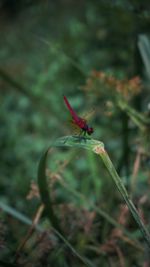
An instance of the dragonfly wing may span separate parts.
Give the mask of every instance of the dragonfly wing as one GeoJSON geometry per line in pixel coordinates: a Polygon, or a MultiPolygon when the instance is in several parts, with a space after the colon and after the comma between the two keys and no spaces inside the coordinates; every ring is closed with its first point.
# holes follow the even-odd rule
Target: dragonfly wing
{"type": "Polygon", "coordinates": [[[75,134],[79,134],[81,130],[81,128],[73,121],[75,120],[71,120],[71,126],[73,130],[73,131],[75,134]]]}
{"type": "Polygon", "coordinates": [[[95,113],[96,113],[96,109],[91,109],[91,110],[85,113],[84,113],[83,117],[85,120],[86,123],[88,120],[88,122],[93,118],[95,113]]]}

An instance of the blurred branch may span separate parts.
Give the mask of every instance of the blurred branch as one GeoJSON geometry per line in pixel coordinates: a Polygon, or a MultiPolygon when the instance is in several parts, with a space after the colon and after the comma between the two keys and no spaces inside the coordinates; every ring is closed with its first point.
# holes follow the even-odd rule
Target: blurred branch
{"type": "Polygon", "coordinates": [[[18,257],[19,259],[20,254],[24,247],[27,242],[33,233],[36,228],[36,227],[39,222],[39,221],[44,209],[44,205],[40,205],[36,213],[32,222],[32,224],[29,229],[26,235],[19,246],[16,252],[14,259],[14,263],[17,263],[18,257]]]}
{"type": "Polygon", "coordinates": [[[117,171],[119,174],[119,175],[121,174],[121,170],[122,170],[124,166],[125,168],[127,178],[129,174],[129,169],[130,163],[129,165],[130,159],[129,161],[130,153],[129,140],[129,136],[128,121],[129,119],[126,113],[122,113],[121,115],[122,129],[122,155],[119,161],[119,162],[118,166],[117,171]]]}
{"type": "Polygon", "coordinates": [[[27,97],[30,101],[31,100],[33,106],[35,106],[39,110],[46,114],[48,113],[48,107],[47,109],[46,105],[44,101],[42,101],[41,97],[39,98],[30,93],[28,89],[21,84],[3,70],[0,67],[0,76],[3,80],[14,88],[20,93],[27,97]]]}
{"type": "MultiPolygon", "coordinates": [[[[0,209],[4,211],[11,216],[24,223],[24,224],[31,225],[32,225],[32,220],[31,220],[26,216],[23,214],[19,212],[14,208],[0,201],[0,209]]],[[[36,229],[40,231],[42,229],[38,227],[40,226],[36,226],[36,229]]]]}
{"type": "Polygon", "coordinates": [[[144,34],[140,34],[142,35],[139,35],[138,42],[138,46],[141,54],[142,60],[143,58],[143,63],[144,63],[147,75],[150,81],[150,41],[148,37],[144,34]]]}
{"type": "Polygon", "coordinates": [[[4,71],[5,70],[0,69],[0,75],[3,80],[14,87],[15,89],[16,87],[17,91],[21,93],[30,98],[32,97],[32,95],[28,93],[28,92],[25,87],[20,84],[19,82],[14,79],[8,74],[4,71]]]}
{"type": "Polygon", "coordinates": [[[44,40],[46,39],[40,38],[38,37],[39,40],[45,44],[48,45],[51,50],[52,51],[56,53],[56,54],[60,53],[61,55],[65,56],[65,57],[71,65],[77,69],[84,77],[87,77],[87,73],[84,70],[84,68],[81,68],[83,67],[79,65],[81,64],[76,61],[78,60],[74,60],[73,57],[72,57],[65,53],[61,47],[56,44],[54,44],[50,41],[44,40]]]}
{"type": "Polygon", "coordinates": [[[146,130],[145,129],[149,124],[150,126],[150,119],[148,118],[144,115],[128,105],[125,101],[119,100],[118,103],[119,108],[124,111],[126,112],[126,113],[135,124],[136,125],[142,130],[146,130]]]}

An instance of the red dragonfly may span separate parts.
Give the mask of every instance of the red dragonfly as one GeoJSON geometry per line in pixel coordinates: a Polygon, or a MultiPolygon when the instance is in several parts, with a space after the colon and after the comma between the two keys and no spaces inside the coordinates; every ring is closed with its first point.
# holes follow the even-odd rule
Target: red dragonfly
{"type": "Polygon", "coordinates": [[[65,103],[72,117],[72,120],[73,124],[74,124],[79,128],[81,129],[81,133],[84,133],[85,136],[87,132],[88,135],[91,135],[94,131],[95,130],[91,127],[89,127],[86,120],[78,116],[74,110],[71,106],[69,102],[66,97],[67,96],[63,96],[64,98],[65,103]]]}

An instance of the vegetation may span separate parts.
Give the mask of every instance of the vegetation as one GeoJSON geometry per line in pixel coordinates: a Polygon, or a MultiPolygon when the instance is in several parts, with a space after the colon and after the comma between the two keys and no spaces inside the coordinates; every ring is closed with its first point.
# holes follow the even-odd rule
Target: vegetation
{"type": "Polygon", "coordinates": [[[150,263],[150,220],[149,216],[150,204],[150,96],[149,92],[150,76],[150,41],[149,37],[150,19],[150,5],[148,0],[116,1],[70,1],[61,0],[53,1],[13,1],[1,0],[0,5],[1,38],[0,45],[0,93],[1,107],[0,118],[1,122],[0,141],[1,154],[0,205],[0,266],[47,267],[51,266],[64,267],[100,266],[131,267],[148,267],[150,263]],[[89,123],[94,129],[93,136],[77,137],[69,124],[69,113],[64,103],[63,96],[66,95],[77,114],[84,117],[83,113],[91,115],[89,123]]]}

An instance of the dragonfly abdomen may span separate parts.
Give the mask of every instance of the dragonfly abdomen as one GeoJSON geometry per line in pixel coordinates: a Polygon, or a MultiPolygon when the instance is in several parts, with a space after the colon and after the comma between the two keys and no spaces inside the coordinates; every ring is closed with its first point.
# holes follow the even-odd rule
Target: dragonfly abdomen
{"type": "Polygon", "coordinates": [[[82,130],[83,130],[85,134],[86,134],[86,133],[90,135],[94,132],[93,128],[88,126],[85,119],[78,117],[78,116],[71,106],[66,97],[67,96],[64,96],[64,100],[67,107],[70,112],[70,113],[72,116],[72,122],[82,130]]]}

